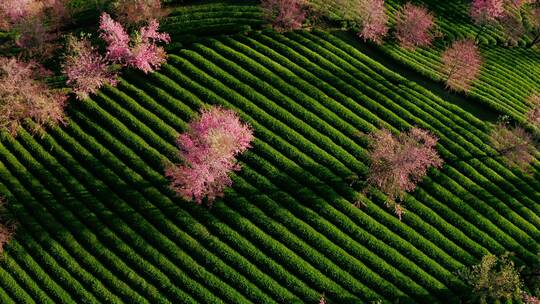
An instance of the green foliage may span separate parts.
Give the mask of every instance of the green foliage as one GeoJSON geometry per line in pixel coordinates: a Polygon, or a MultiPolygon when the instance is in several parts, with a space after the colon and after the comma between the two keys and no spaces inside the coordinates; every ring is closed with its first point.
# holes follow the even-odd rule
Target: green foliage
{"type": "MultiPolygon", "coordinates": [[[[490,125],[440,98],[419,85],[391,71],[336,36],[315,30],[280,35],[272,31],[201,40],[176,52],[159,72],[144,76],[132,70],[121,78],[116,88],[107,87],[85,102],[72,104],[69,109],[70,124],[64,128],[55,127],[42,137],[31,137],[28,124],[15,139],[4,136],[0,142],[0,193],[10,199],[10,212],[25,225],[7,250],[6,261],[0,264],[0,303],[317,303],[324,292],[327,303],[350,303],[375,301],[409,303],[457,303],[470,287],[454,272],[474,264],[488,253],[515,252],[515,265],[537,263],[540,244],[540,181],[506,166],[488,142],[490,125]],[[178,161],[174,140],[200,108],[208,103],[235,109],[243,120],[252,124],[256,138],[254,148],[240,158],[244,169],[231,177],[235,185],[211,210],[183,202],[170,191],[162,174],[165,164],[178,161]],[[358,191],[367,171],[366,140],[360,135],[383,127],[397,132],[413,126],[426,128],[441,138],[437,148],[448,164],[440,170],[431,170],[416,191],[404,197],[405,212],[402,223],[384,207],[385,195],[376,192],[368,198],[358,191]],[[358,200],[366,206],[358,208],[353,205],[358,200]]],[[[259,19],[255,6],[210,3],[174,12],[167,26],[182,31],[193,15],[193,26],[212,25],[212,19],[259,19]]],[[[515,113],[526,109],[517,103],[500,108],[515,113]]],[[[539,174],[538,161],[532,165],[533,174],[539,174]]],[[[518,82],[526,87],[531,83],[527,78],[518,82]]],[[[509,59],[494,52],[491,58],[509,59]]],[[[510,84],[503,95],[512,95],[510,84]]],[[[431,66],[421,66],[428,74],[431,66]]]]}
{"type": "Polygon", "coordinates": [[[521,295],[523,283],[520,277],[520,269],[515,266],[508,253],[499,257],[490,254],[483,257],[479,264],[472,266],[470,270],[469,268],[459,273],[473,288],[474,298],[481,304],[493,303],[494,301],[518,299],[521,295]]]}
{"type": "Polygon", "coordinates": [[[218,3],[206,3],[189,6],[181,6],[170,10],[170,16],[161,22],[161,30],[171,34],[174,38],[175,42],[191,43],[203,36],[209,36],[225,34],[232,34],[251,30],[261,28],[264,23],[261,9],[259,8],[258,3],[234,4],[218,3]]]}

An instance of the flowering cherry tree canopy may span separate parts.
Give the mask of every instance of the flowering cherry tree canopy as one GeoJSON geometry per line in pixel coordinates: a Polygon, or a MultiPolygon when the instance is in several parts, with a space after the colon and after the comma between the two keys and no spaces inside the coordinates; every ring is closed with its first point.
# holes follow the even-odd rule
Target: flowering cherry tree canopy
{"type": "Polygon", "coordinates": [[[163,47],[157,45],[158,42],[170,43],[170,36],[166,33],[158,33],[159,24],[157,20],[151,20],[147,26],[142,27],[132,40],[122,25],[111,18],[107,13],[102,13],[100,20],[100,37],[106,41],[107,45],[107,59],[120,64],[136,68],[141,70],[145,73],[151,72],[159,68],[166,60],[166,53],[163,47]]]}
{"type": "Polygon", "coordinates": [[[12,25],[17,23],[24,19],[29,17],[33,17],[37,15],[42,11],[44,6],[41,1],[33,0],[2,0],[0,3],[0,18],[6,22],[6,25],[12,25]]]}
{"type": "Polygon", "coordinates": [[[128,64],[146,73],[152,72],[160,67],[166,60],[166,53],[164,49],[156,44],[159,42],[170,43],[170,36],[166,33],[159,33],[158,31],[159,23],[155,19],[150,21],[149,25],[141,28],[140,32],[136,37],[135,43],[131,50],[131,58],[127,60],[128,64]]]}
{"type": "Polygon", "coordinates": [[[471,5],[469,14],[471,18],[475,23],[479,25],[483,25],[495,22],[504,15],[505,11],[504,6],[504,0],[473,0],[471,5]]]}
{"type": "Polygon", "coordinates": [[[99,28],[100,32],[100,36],[107,44],[107,51],[106,55],[107,59],[119,63],[125,63],[131,58],[130,41],[130,37],[122,25],[118,22],[112,19],[110,15],[106,13],[103,13],[100,18],[99,28]]]}
{"type": "Polygon", "coordinates": [[[99,30],[100,36],[107,44],[105,57],[100,55],[87,39],[77,39],[69,36],[67,46],[68,50],[63,67],[64,74],[68,77],[68,82],[79,99],[84,99],[90,94],[95,92],[105,84],[116,85],[117,79],[117,72],[113,70],[113,64],[118,64],[122,66],[131,67],[141,70],[146,74],[159,68],[166,60],[166,53],[163,47],[156,45],[160,42],[170,43],[170,35],[158,32],[159,24],[157,20],[150,20],[149,24],[141,28],[132,38],[120,23],[111,18],[107,13],[103,13],[100,18],[99,30]]]}
{"type": "Polygon", "coordinates": [[[388,16],[385,10],[384,0],[360,0],[357,8],[358,12],[358,16],[361,24],[361,29],[358,35],[365,40],[369,40],[379,44],[382,43],[382,39],[387,33],[389,29],[387,24],[388,22],[388,16]]]}
{"type": "Polygon", "coordinates": [[[14,58],[0,57],[0,128],[10,131],[12,134],[16,134],[18,128],[24,119],[31,118],[36,122],[38,127],[37,132],[42,126],[65,122],[65,117],[64,110],[67,97],[62,93],[56,91],[50,90],[44,82],[39,79],[49,74],[43,67],[34,62],[26,63],[14,58]]]}
{"type": "Polygon", "coordinates": [[[423,47],[431,44],[435,36],[435,20],[433,15],[426,7],[415,5],[409,2],[408,2],[396,13],[396,28],[395,35],[401,46],[407,49],[414,49],[417,47],[423,47]]]}
{"type": "MultiPolygon", "coordinates": [[[[402,132],[399,136],[394,136],[390,131],[383,129],[376,131],[369,136],[369,143],[370,151],[368,155],[370,162],[370,166],[367,181],[368,185],[372,186],[377,188],[387,195],[390,202],[394,202],[397,199],[402,200],[406,192],[413,191],[416,187],[417,183],[427,174],[427,170],[431,167],[441,167],[443,163],[435,148],[438,139],[425,130],[415,127],[406,132],[402,132]]],[[[396,213],[401,214],[401,207],[398,203],[396,206],[396,213]]]]}
{"type": "Polygon", "coordinates": [[[472,82],[477,79],[480,73],[482,61],[481,55],[474,41],[469,39],[455,41],[455,42],[443,52],[441,60],[443,64],[442,68],[442,72],[446,77],[446,87],[452,90],[468,92],[471,88],[472,82]]]}
{"type": "Polygon", "coordinates": [[[83,99],[87,98],[89,94],[94,93],[105,84],[116,85],[117,81],[117,74],[112,69],[108,62],[96,49],[92,47],[90,41],[84,38],[80,39],[70,36],[67,44],[68,50],[68,54],[65,59],[64,66],[64,74],[68,77],[67,84],[71,86],[78,99],[83,99]]]}
{"type": "Polygon", "coordinates": [[[304,7],[304,0],[262,0],[261,4],[263,15],[272,25],[275,30],[282,32],[301,28],[306,18],[306,13],[304,7]]]}
{"type": "Polygon", "coordinates": [[[233,171],[241,170],[235,158],[248,149],[253,138],[252,129],[247,124],[242,123],[235,112],[218,107],[213,107],[206,110],[202,110],[200,116],[190,123],[187,131],[179,136],[177,143],[180,148],[180,156],[186,162],[182,165],[173,165],[166,168],[165,175],[171,179],[171,188],[179,195],[187,200],[193,200],[200,205],[205,197],[210,205],[218,197],[222,196],[225,188],[232,185],[232,181],[229,175],[233,171]]]}

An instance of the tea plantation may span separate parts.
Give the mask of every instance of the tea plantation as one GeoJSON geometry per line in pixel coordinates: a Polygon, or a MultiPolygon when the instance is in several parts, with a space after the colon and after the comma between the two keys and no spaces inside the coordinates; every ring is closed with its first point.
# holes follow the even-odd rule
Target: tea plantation
{"type": "MultiPolygon", "coordinates": [[[[390,61],[438,85],[439,55],[447,40],[441,39],[434,48],[409,52],[391,43],[380,46],[365,46],[388,60],[382,62],[359,49],[345,34],[316,29],[279,33],[265,28],[256,2],[220,2],[179,6],[161,25],[182,46],[170,51],[167,62],[159,71],[147,75],[133,71],[124,73],[116,88],[107,87],[83,102],[70,102],[67,126],[52,127],[41,137],[22,129],[17,138],[4,134],[0,142],[0,193],[9,201],[8,210],[20,224],[14,240],[6,247],[5,259],[0,264],[0,303],[318,303],[322,292],[329,303],[455,303],[471,289],[455,272],[478,262],[486,253],[514,252],[516,262],[528,266],[540,262],[540,154],[528,174],[507,166],[488,143],[493,121],[485,121],[448,100],[438,90],[432,90],[391,68],[390,61]],[[210,208],[183,201],[170,190],[162,169],[168,162],[179,162],[175,139],[204,104],[234,109],[254,130],[253,148],[239,158],[243,169],[233,175],[234,186],[210,208]],[[366,194],[350,180],[364,180],[368,171],[367,142],[360,134],[378,129],[407,130],[414,125],[429,130],[440,139],[437,149],[446,164],[440,169],[431,169],[416,191],[406,196],[402,222],[388,209],[381,193],[366,194]]],[[[540,53],[535,49],[501,47],[496,31],[487,34],[481,50],[486,62],[480,78],[470,95],[452,94],[487,111],[523,122],[529,106],[523,101],[534,90],[540,90],[540,53]]],[[[441,1],[429,0],[446,35],[475,36],[467,16],[446,17],[441,1]]]]}

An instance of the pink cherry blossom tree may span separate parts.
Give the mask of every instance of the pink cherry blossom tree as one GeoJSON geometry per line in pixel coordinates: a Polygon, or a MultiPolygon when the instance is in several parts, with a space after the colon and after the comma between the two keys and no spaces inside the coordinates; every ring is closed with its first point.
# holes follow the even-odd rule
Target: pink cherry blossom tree
{"type": "Polygon", "coordinates": [[[504,160],[509,166],[513,166],[525,171],[529,170],[529,165],[536,159],[535,154],[537,153],[532,136],[524,129],[518,126],[511,127],[508,121],[503,118],[495,127],[492,131],[490,136],[490,140],[495,149],[497,150],[504,160]]]}
{"type": "Polygon", "coordinates": [[[5,21],[6,29],[8,29],[15,24],[19,23],[21,21],[26,18],[31,18],[36,16],[41,13],[44,7],[43,3],[41,1],[33,0],[4,0],[0,2],[0,19],[5,21]]]}
{"type": "Polygon", "coordinates": [[[218,107],[211,107],[210,109],[202,110],[199,116],[189,124],[188,130],[179,136],[177,143],[180,148],[180,157],[186,162],[181,165],[172,165],[166,168],[165,174],[171,181],[171,188],[180,196],[187,200],[192,200],[201,205],[205,197],[209,205],[218,197],[222,196],[225,188],[233,185],[230,176],[231,172],[241,170],[236,157],[248,149],[253,138],[253,133],[250,126],[242,122],[234,111],[218,107]]]}
{"type": "Polygon", "coordinates": [[[267,21],[271,23],[273,27],[276,31],[283,32],[301,28],[306,18],[305,4],[304,0],[261,0],[261,6],[263,15],[267,21]]]}
{"type": "Polygon", "coordinates": [[[78,99],[82,100],[88,97],[89,94],[94,93],[105,84],[116,85],[117,81],[117,74],[105,58],[93,47],[87,38],[78,39],[73,36],[69,36],[67,40],[67,48],[68,50],[63,67],[63,71],[67,78],[67,84],[71,86],[78,99]]]}
{"type": "Polygon", "coordinates": [[[446,78],[446,87],[451,90],[468,92],[471,88],[472,82],[479,77],[482,61],[481,55],[474,41],[468,39],[455,41],[455,42],[443,52],[441,60],[443,64],[442,71],[446,78]]]}
{"type": "Polygon", "coordinates": [[[499,18],[503,16],[505,11],[504,6],[504,0],[473,0],[470,9],[469,13],[472,20],[478,25],[484,26],[484,25],[492,23],[496,23],[499,18]]]}
{"type": "Polygon", "coordinates": [[[430,167],[441,167],[443,163],[435,148],[438,139],[425,130],[415,127],[395,137],[390,131],[384,129],[378,130],[369,135],[369,145],[370,151],[368,155],[370,162],[369,173],[367,179],[368,186],[377,188],[388,196],[387,205],[394,206],[394,210],[400,219],[403,212],[403,207],[395,200],[402,200],[407,192],[412,192],[425,175],[430,167]]]}
{"type": "Polygon", "coordinates": [[[157,45],[158,42],[170,43],[170,36],[166,33],[159,33],[158,31],[159,23],[155,19],[150,21],[149,25],[141,28],[140,33],[136,37],[134,45],[131,50],[131,57],[128,61],[128,64],[147,73],[151,72],[160,67],[166,60],[166,53],[163,47],[157,45]]]}
{"type": "Polygon", "coordinates": [[[404,48],[413,50],[417,47],[429,46],[437,34],[435,31],[435,19],[433,15],[426,7],[415,5],[409,2],[408,1],[396,14],[396,22],[395,35],[401,46],[404,48]]]}
{"type": "Polygon", "coordinates": [[[166,62],[166,53],[163,48],[151,43],[138,43],[132,50],[132,55],[130,60],[129,65],[141,70],[145,73],[151,72],[159,68],[162,64],[166,62]]]}
{"type": "Polygon", "coordinates": [[[388,33],[388,16],[385,10],[384,0],[360,0],[357,7],[358,13],[358,19],[360,20],[361,28],[357,35],[366,41],[369,40],[381,45],[383,37],[388,33]]]}
{"type": "MultiPolygon", "coordinates": [[[[480,28],[474,40],[478,42],[478,39],[482,33],[486,28],[486,26],[498,23],[500,18],[502,18],[505,14],[504,4],[504,0],[473,0],[470,7],[469,14],[474,23],[480,26],[480,28]]],[[[512,21],[510,18],[508,21],[512,21]]]]}
{"type": "Polygon", "coordinates": [[[151,72],[159,68],[166,60],[166,53],[163,47],[157,45],[159,42],[170,43],[170,36],[166,33],[162,33],[158,32],[159,24],[157,20],[151,20],[147,26],[142,27],[138,33],[136,33],[134,39],[130,37],[122,25],[111,18],[107,13],[102,13],[100,21],[100,36],[107,44],[107,51],[106,58],[114,62],[139,69],[146,73],[151,72]]]}
{"type": "Polygon", "coordinates": [[[155,19],[149,21],[148,25],[141,28],[140,31],[140,35],[141,43],[158,42],[162,42],[169,43],[171,39],[170,38],[169,34],[165,33],[162,33],[158,32],[159,26],[159,22],[155,19]]]}
{"type": "Polygon", "coordinates": [[[106,59],[122,64],[127,64],[131,57],[130,42],[130,37],[122,25],[118,22],[112,19],[110,15],[106,13],[102,13],[99,24],[100,36],[107,44],[106,53],[106,59]]]}
{"type": "Polygon", "coordinates": [[[70,12],[67,8],[67,2],[70,0],[2,0],[0,3],[0,18],[5,21],[6,29],[8,30],[13,26],[30,19],[39,19],[42,21],[47,21],[47,25],[54,28],[62,26],[62,24],[70,19],[70,12]]]}
{"type": "Polygon", "coordinates": [[[41,78],[47,75],[46,70],[35,62],[26,63],[13,58],[0,57],[0,99],[2,102],[0,105],[0,128],[10,131],[14,135],[24,119],[31,118],[36,122],[37,127],[34,131],[39,131],[45,126],[60,123],[65,123],[65,117],[64,110],[67,97],[61,92],[50,90],[41,78]]]}

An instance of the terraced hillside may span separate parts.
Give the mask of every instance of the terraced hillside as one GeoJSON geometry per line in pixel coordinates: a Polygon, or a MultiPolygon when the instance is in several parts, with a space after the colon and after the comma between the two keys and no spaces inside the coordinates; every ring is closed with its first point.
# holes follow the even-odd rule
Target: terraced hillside
{"type": "Polygon", "coordinates": [[[232,3],[224,2],[218,2],[202,3],[197,5],[183,6],[174,9],[162,25],[162,29],[175,37],[175,41],[192,41],[202,36],[209,36],[221,34],[229,34],[246,31],[253,29],[259,29],[263,24],[262,15],[261,11],[256,2],[252,1],[233,1],[232,3]]]}
{"type": "Polygon", "coordinates": [[[540,249],[540,163],[534,163],[531,176],[506,167],[487,143],[491,126],[413,82],[393,72],[334,35],[319,31],[282,34],[265,31],[203,39],[173,54],[159,72],[148,75],[127,73],[116,88],[109,87],[84,102],[71,102],[69,126],[50,129],[44,137],[32,137],[24,130],[16,139],[4,135],[0,143],[0,193],[8,198],[10,211],[21,224],[14,241],[8,246],[6,260],[0,264],[0,303],[316,303],[323,292],[330,303],[361,303],[378,300],[403,303],[459,303],[458,296],[469,291],[465,283],[454,274],[456,270],[476,263],[484,254],[512,251],[519,262],[533,264],[540,249]],[[175,138],[204,104],[220,105],[237,110],[241,117],[255,128],[254,147],[240,159],[244,169],[234,176],[235,186],[210,209],[187,203],[175,197],[162,173],[165,163],[178,161],[175,138]],[[385,206],[382,193],[367,197],[349,185],[352,177],[364,178],[367,171],[366,141],[357,134],[383,127],[402,131],[412,126],[427,128],[441,139],[437,148],[446,163],[441,170],[432,170],[416,192],[406,197],[407,210],[401,223],[385,206]],[[365,207],[354,207],[359,199],[365,207]]]}
{"type": "MultiPolygon", "coordinates": [[[[507,115],[520,122],[525,122],[525,116],[531,105],[526,102],[526,98],[535,92],[540,91],[540,63],[538,51],[527,47],[534,37],[526,36],[517,41],[517,47],[506,47],[508,40],[503,33],[500,26],[487,26],[478,38],[484,60],[480,78],[475,83],[468,97],[469,101],[488,107],[496,111],[501,115],[507,115]]],[[[437,27],[443,36],[435,42],[434,47],[427,48],[410,51],[401,48],[390,39],[376,49],[383,52],[395,62],[403,65],[425,76],[437,81],[443,82],[444,77],[440,72],[441,66],[440,57],[445,48],[454,40],[468,38],[475,38],[481,28],[473,24],[468,14],[470,1],[451,1],[425,0],[421,2],[435,14],[437,27]]],[[[407,1],[401,0],[386,0],[386,5],[392,24],[396,11],[407,1]]],[[[333,3],[335,13],[332,19],[338,22],[341,18],[335,0],[322,1],[318,0],[311,0],[316,4],[333,3]]]]}
{"type": "MultiPolygon", "coordinates": [[[[504,47],[509,40],[498,27],[487,27],[479,37],[484,63],[480,78],[476,83],[468,96],[471,101],[490,107],[503,115],[508,115],[517,121],[524,122],[526,113],[532,106],[525,101],[527,97],[540,90],[540,64],[538,50],[526,47],[534,37],[525,36],[517,42],[517,47],[504,47]]],[[[465,38],[474,38],[480,29],[471,22],[468,13],[469,1],[443,2],[429,0],[424,2],[437,15],[437,24],[444,36],[442,40],[436,42],[435,48],[414,52],[406,51],[393,44],[386,45],[380,48],[397,62],[403,63],[418,72],[433,79],[442,81],[443,77],[440,72],[440,56],[445,47],[453,40],[465,38]]],[[[392,13],[403,2],[390,0],[392,13]]]]}
{"type": "MultiPolygon", "coordinates": [[[[482,46],[482,52],[484,63],[480,77],[469,94],[469,101],[487,106],[501,114],[508,115],[517,121],[522,122],[526,121],[526,114],[533,106],[526,102],[527,97],[540,90],[540,64],[538,50],[534,49],[520,48],[509,49],[498,46],[482,46]]],[[[439,81],[445,78],[440,74],[440,56],[445,47],[446,42],[437,42],[435,48],[413,52],[406,51],[394,45],[389,45],[379,48],[398,62],[404,64],[423,75],[439,81]]]]}

